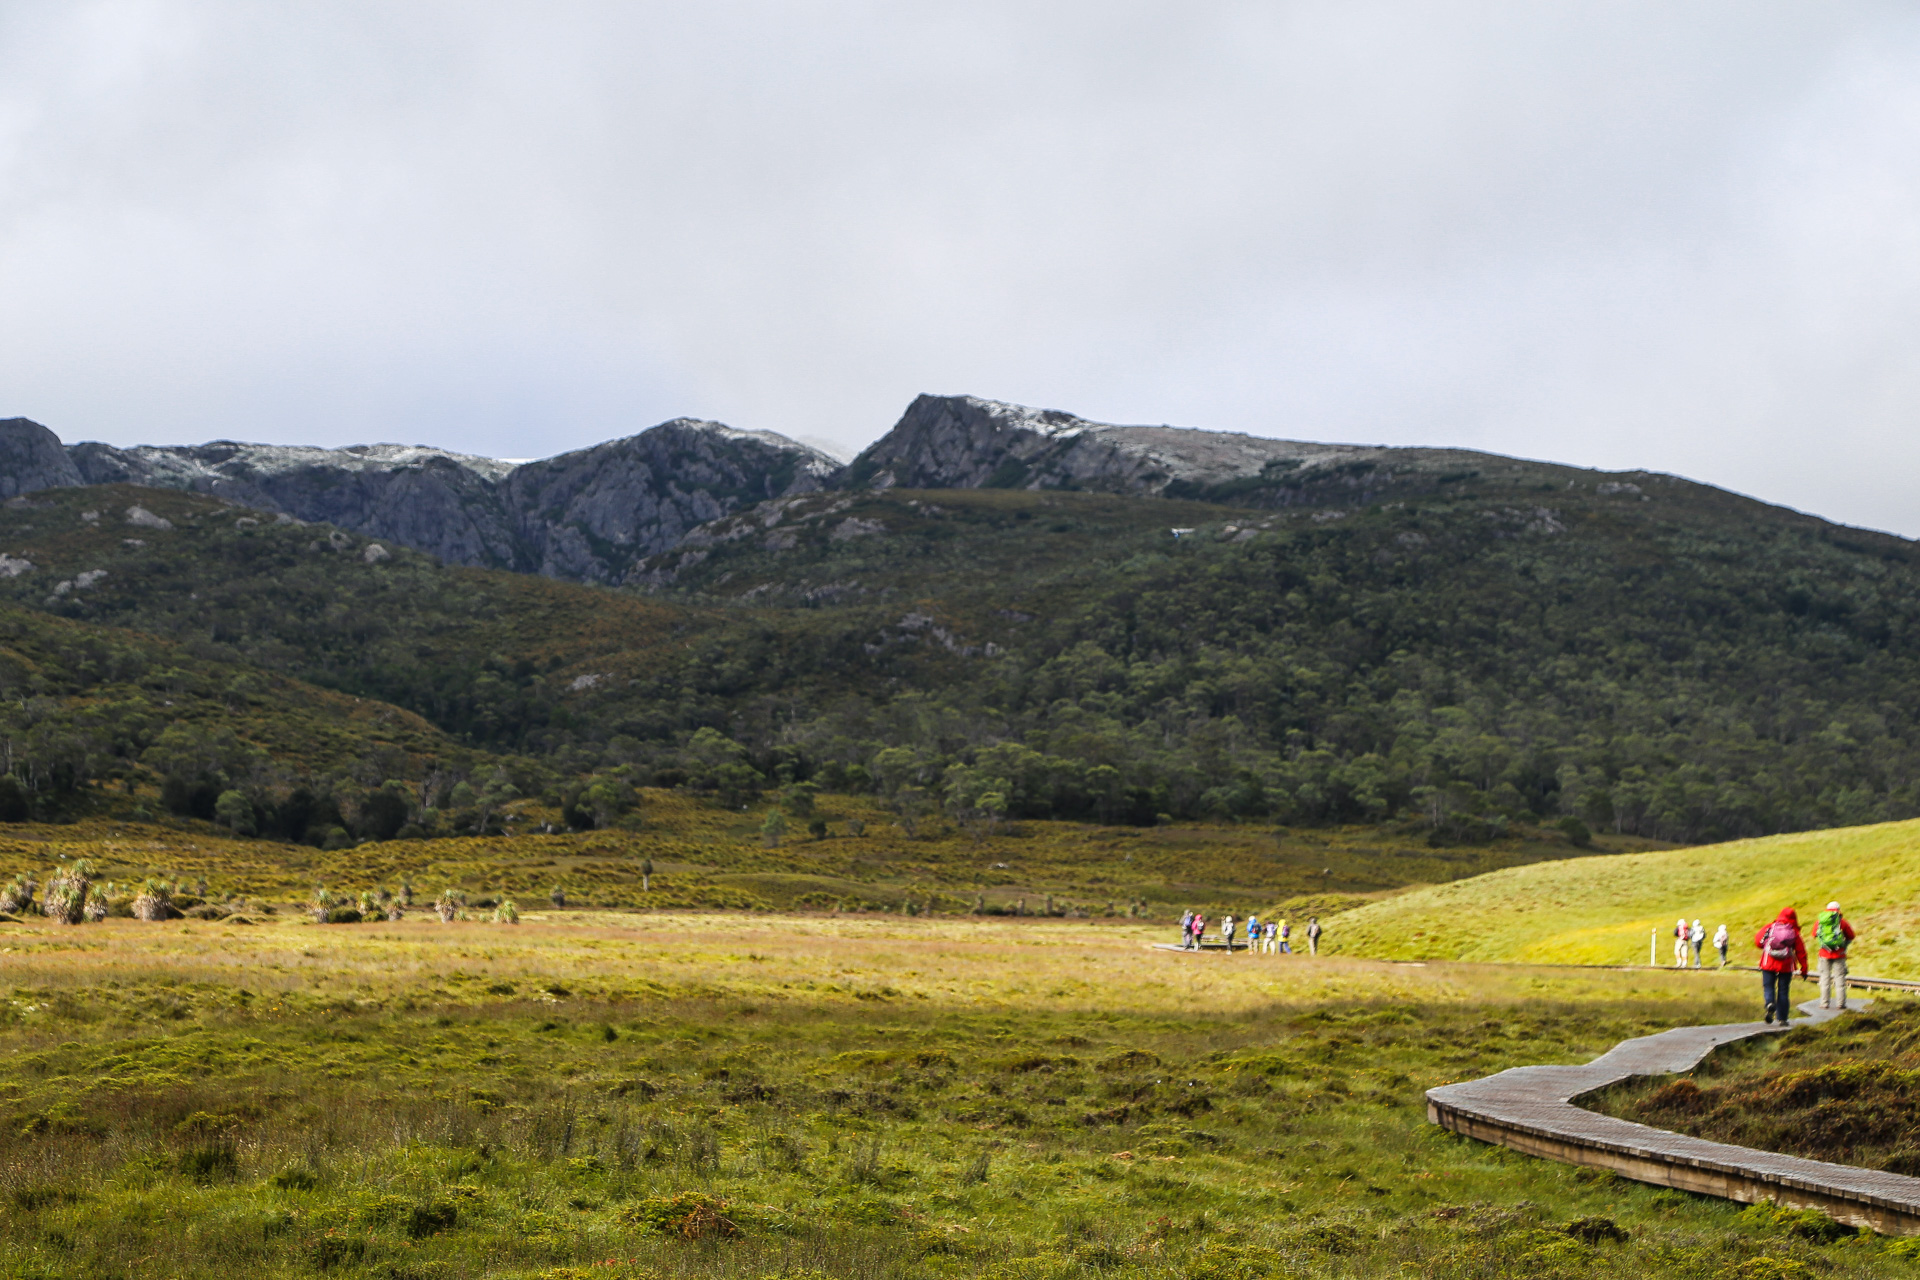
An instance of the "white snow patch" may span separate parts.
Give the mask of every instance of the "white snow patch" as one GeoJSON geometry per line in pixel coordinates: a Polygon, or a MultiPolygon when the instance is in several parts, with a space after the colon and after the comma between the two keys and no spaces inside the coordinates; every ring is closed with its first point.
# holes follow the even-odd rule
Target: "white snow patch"
{"type": "Polygon", "coordinates": [[[576,677],[570,682],[568,687],[571,692],[583,692],[593,688],[608,677],[603,673],[588,673],[576,677]]]}
{"type": "Polygon", "coordinates": [[[14,557],[5,553],[0,553],[0,575],[9,578],[14,578],[31,571],[36,567],[28,559],[14,557]]]}

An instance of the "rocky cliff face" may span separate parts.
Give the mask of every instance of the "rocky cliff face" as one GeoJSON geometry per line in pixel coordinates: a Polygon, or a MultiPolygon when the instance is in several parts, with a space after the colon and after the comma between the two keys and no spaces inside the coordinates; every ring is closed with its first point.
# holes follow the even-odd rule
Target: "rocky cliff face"
{"type": "Polygon", "coordinates": [[[622,581],[637,560],[672,547],[693,527],[759,502],[818,489],[840,466],[826,455],[769,432],[740,431],[712,422],[678,418],[636,436],[515,468],[500,485],[502,500],[514,516],[528,569],[559,578],[613,583],[622,581]]]}
{"type": "Polygon", "coordinates": [[[23,419],[0,423],[0,497],[46,488],[117,482],[189,490],[423,549],[451,563],[532,571],[577,581],[620,582],[635,560],[673,546],[687,529],[761,500],[817,489],[840,465],[826,455],[772,433],[737,431],[717,423],[678,419],[624,439],[525,465],[428,448],[387,444],[330,449],[219,442],[198,446],[143,446],[124,450],[96,442],[63,447],[53,432],[23,419]]]}
{"type": "Polygon", "coordinates": [[[117,448],[96,442],[63,447],[53,432],[23,418],[0,421],[0,499],[42,488],[117,482],[191,490],[429,551],[447,562],[534,572],[568,580],[618,584],[628,581],[641,560],[680,545],[695,528],[764,502],[829,488],[974,488],[1076,489],[1270,506],[1344,507],[1467,483],[1538,487],[1579,475],[1570,469],[1467,451],[1320,444],[1161,426],[1121,426],[974,397],[921,395],[889,433],[844,468],[827,455],[770,432],[742,431],[709,421],[675,419],[634,436],[521,465],[429,448],[386,444],[329,449],[218,442],[199,446],[117,448]]]}
{"type": "Polygon", "coordinates": [[[511,520],[497,499],[496,482],[512,470],[512,464],[427,448],[387,445],[332,449],[220,442],[199,446],[118,448],[90,441],[69,449],[84,484],[127,483],[208,493],[242,505],[324,523],[413,546],[458,564],[513,567],[519,556],[511,520]]]}
{"type": "Polygon", "coordinates": [[[1124,426],[1092,422],[1064,412],[1035,409],[971,397],[921,395],[887,435],[863,452],[836,481],[849,487],[1076,489],[1270,505],[1362,503],[1392,489],[1395,493],[1541,465],[1469,451],[1310,443],[1164,426],[1124,426]]]}
{"type": "Polygon", "coordinates": [[[0,499],[46,488],[73,486],[85,483],[53,431],[27,418],[0,419],[0,499]]]}

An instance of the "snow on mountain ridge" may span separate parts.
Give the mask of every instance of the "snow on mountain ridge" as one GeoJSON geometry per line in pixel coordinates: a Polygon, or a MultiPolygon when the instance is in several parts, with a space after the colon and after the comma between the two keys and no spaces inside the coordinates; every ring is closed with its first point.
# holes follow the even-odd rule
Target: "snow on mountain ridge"
{"type": "Polygon", "coordinates": [[[452,563],[520,570],[580,581],[619,582],[637,559],[669,546],[693,526],[764,499],[821,488],[842,465],[831,456],[773,433],[682,417],[617,440],[531,462],[494,459],[422,445],[375,443],[336,448],[218,440],[198,445],[117,447],[94,441],[64,446],[50,430],[24,419],[0,422],[0,488],[10,481],[13,492],[86,484],[122,483],[187,490],[424,550],[452,563]]]}

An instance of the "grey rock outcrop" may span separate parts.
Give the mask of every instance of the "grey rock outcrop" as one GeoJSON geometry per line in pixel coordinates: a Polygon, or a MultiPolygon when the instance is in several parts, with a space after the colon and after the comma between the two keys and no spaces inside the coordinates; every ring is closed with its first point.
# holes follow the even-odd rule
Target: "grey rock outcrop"
{"type": "Polygon", "coordinates": [[[847,487],[1071,489],[1278,505],[1365,502],[1376,494],[1489,468],[1534,465],[1471,451],[1315,443],[1165,426],[1132,426],[1097,423],[1057,410],[1041,410],[968,396],[919,396],[891,431],[856,458],[835,481],[847,487]]]}
{"type": "Polygon", "coordinates": [[[619,583],[637,560],[675,545],[688,529],[762,500],[818,489],[841,465],[828,455],[770,432],[740,431],[712,422],[680,418],[623,439],[524,465],[425,447],[382,444],[329,449],[220,441],[198,446],[142,446],[124,449],[92,441],[63,448],[54,432],[21,418],[0,424],[0,497],[46,488],[118,483],[194,491],[305,522],[321,523],[425,551],[451,563],[529,571],[580,581],[619,583]]]}
{"type": "Polygon", "coordinates": [[[84,484],[126,483],[207,493],[244,506],[286,514],[303,521],[327,523],[412,546],[456,564],[518,567],[512,520],[499,503],[495,483],[513,469],[512,464],[429,448],[386,444],[335,449],[218,442],[197,446],[142,446],[124,450],[93,442],[73,446],[71,452],[84,484]]]}
{"type": "Polygon", "coordinates": [[[0,499],[48,488],[76,486],[85,483],[54,431],[23,417],[0,420],[0,499]]]}
{"type": "MultiPolygon", "coordinates": [[[[1566,483],[1583,472],[1470,451],[1314,443],[1164,426],[1123,426],[969,396],[921,395],[889,433],[844,467],[825,453],[776,434],[684,418],[586,449],[523,465],[420,446],[380,444],[338,449],[218,442],[195,446],[62,445],[53,432],[24,418],[0,420],[0,500],[45,488],[114,483],[187,490],[423,551],[450,563],[534,572],[567,580],[621,584],[655,572],[639,562],[683,544],[698,554],[702,527],[760,504],[825,489],[892,488],[1076,489],[1263,506],[1345,507],[1467,481],[1566,483]]],[[[877,532],[852,520],[834,536],[848,538],[877,532]]]]}
{"type": "Polygon", "coordinates": [[[518,467],[501,484],[502,499],[517,521],[517,533],[528,559],[524,567],[559,579],[622,582],[637,560],[677,545],[690,529],[761,501],[819,489],[841,466],[831,457],[773,433],[737,430],[712,422],[678,418],[639,435],[518,467]]]}

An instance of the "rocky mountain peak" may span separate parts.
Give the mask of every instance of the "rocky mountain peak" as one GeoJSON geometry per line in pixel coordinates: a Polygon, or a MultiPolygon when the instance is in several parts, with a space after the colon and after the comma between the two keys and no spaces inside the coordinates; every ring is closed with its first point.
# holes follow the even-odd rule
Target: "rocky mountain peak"
{"type": "Polygon", "coordinates": [[[769,431],[741,430],[716,422],[680,417],[624,438],[534,462],[518,463],[418,445],[380,443],[331,448],[218,440],[199,445],[117,447],[93,441],[64,447],[51,430],[22,418],[0,422],[0,498],[44,488],[119,483],[186,490],[419,548],[452,563],[538,572],[572,580],[619,583],[636,560],[671,546],[690,528],[745,506],[822,487],[841,465],[826,454],[769,431]]]}
{"type": "Polygon", "coordinates": [[[837,480],[846,487],[1071,489],[1224,501],[1256,506],[1341,505],[1367,502],[1389,493],[1403,495],[1470,478],[1531,482],[1575,473],[1567,469],[1465,450],[1330,444],[1170,426],[1105,424],[1057,410],[1043,410],[970,396],[920,395],[888,434],[864,451],[837,480]]]}

